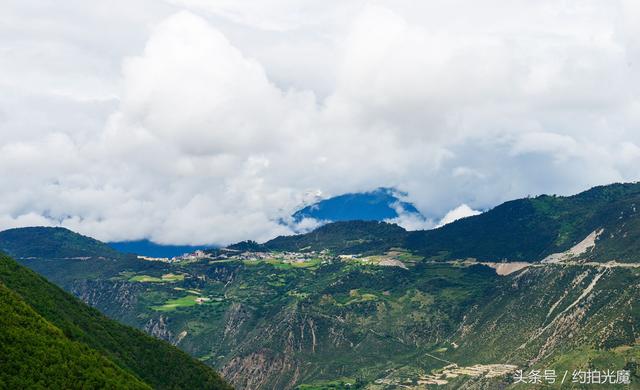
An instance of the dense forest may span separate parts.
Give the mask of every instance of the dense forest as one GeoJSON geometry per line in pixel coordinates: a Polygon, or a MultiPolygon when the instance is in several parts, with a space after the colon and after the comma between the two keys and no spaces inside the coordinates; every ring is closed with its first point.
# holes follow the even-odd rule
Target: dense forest
{"type": "Polygon", "coordinates": [[[167,389],[182,388],[225,389],[230,388],[216,372],[173,346],[110,319],[6,256],[0,254],[0,272],[2,319],[0,338],[0,369],[2,381],[10,388],[146,388],[167,389]]]}

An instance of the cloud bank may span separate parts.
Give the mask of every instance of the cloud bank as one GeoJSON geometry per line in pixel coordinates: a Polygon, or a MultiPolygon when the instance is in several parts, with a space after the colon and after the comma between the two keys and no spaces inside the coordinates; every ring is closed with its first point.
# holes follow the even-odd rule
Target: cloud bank
{"type": "Polygon", "coordinates": [[[263,240],[309,227],[284,226],[280,222],[318,193],[328,196],[389,186],[403,191],[425,216],[425,220],[398,220],[407,228],[429,227],[486,209],[508,199],[541,193],[570,194],[597,184],[639,179],[640,148],[639,9],[635,2],[586,1],[576,5],[548,1],[478,2],[337,2],[278,1],[266,6],[259,2],[177,0],[163,3],[134,0],[109,9],[82,1],[47,7],[15,1],[2,6],[0,25],[0,169],[0,228],[30,225],[60,225],[109,241],[146,238],[166,244],[221,244],[247,239],[263,240]]]}

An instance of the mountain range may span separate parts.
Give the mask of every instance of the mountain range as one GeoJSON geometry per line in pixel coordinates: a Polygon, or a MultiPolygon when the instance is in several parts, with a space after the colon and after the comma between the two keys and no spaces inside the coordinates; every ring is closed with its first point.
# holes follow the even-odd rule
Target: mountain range
{"type": "MultiPolygon", "coordinates": [[[[408,231],[396,225],[378,221],[340,221],[324,225],[309,233],[279,237],[263,243],[248,241],[195,253],[175,261],[149,261],[115,251],[112,247],[64,229],[46,228],[14,229],[0,233],[0,249],[80,299],[71,306],[91,305],[107,316],[170,343],[218,371],[237,389],[419,389],[435,385],[439,388],[531,388],[518,380],[518,374],[549,371],[560,374],[557,382],[543,384],[549,388],[581,387],[579,383],[559,381],[564,373],[571,381],[574,370],[608,370],[630,381],[626,388],[636,388],[640,382],[640,227],[640,183],[603,185],[570,197],[542,195],[507,202],[476,216],[467,217],[433,230],[408,231]]],[[[29,290],[33,282],[10,284],[2,280],[8,288],[29,290]]],[[[113,371],[113,381],[125,381],[124,374],[113,371]]],[[[65,293],[50,286],[44,296],[65,293]]],[[[36,300],[26,303],[37,309],[36,300]]]]}
{"type": "MultiPolygon", "coordinates": [[[[297,251],[307,249],[319,250],[330,249],[342,254],[366,252],[374,253],[400,247],[434,261],[472,258],[485,261],[522,261],[537,262],[554,253],[566,251],[600,228],[608,233],[599,237],[599,245],[588,255],[596,261],[623,260],[633,262],[638,262],[640,230],[640,222],[637,218],[640,207],[640,184],[632,183],[596,187],[573,196],[565,197],[544,195],[509,201],[481,214],[464,218],[436,229],[416,231],[407,231],[396,225],[372,221],[353,221],[328,224],[306,234],[278,237],[255,247],[255,250],[284,250],[297,251]]],[[[240,243],[229,246],[234,249],[244,244],[240,243]]]]}
{"type": "MultiPolygon", "coordinates": [[[[319,200],[296,211],[291,217],[294,222],[298,223],[305,219],[312,219],[321,224],[339,221],[350,221],[354,220],[371,221],[379,221],[392,220],[400,216],[399,211],[404,215],[408,215],[423,219],[419,211],[410,203],[403,201],[399,198],[406,195],[392,188],[379,188],[372,191],[345,194],[319,200]]],[[[182,255],[186,253],[207,249],[216,246],[212,245],[202,245],[196,246],[159,244],[147,239],[139,240],[112,242],[107,243],[113,248],[121,252],[157,258],[170,258],[182,255]]]]}

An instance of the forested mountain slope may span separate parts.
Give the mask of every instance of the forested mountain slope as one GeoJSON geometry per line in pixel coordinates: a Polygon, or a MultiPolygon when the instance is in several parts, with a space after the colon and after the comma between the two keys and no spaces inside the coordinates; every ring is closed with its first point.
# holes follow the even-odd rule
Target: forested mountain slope
{"type": "Polygon", "coordinates": [[[81,343],[72,341],[57,327],[46,320],[31,308],[23,299],[0,282],[0,366],[0,388],[5,389],[48,388],[97,388],[151,389],[132,374],[124,370],[96,351],[81,343]]]}
{"type": "Polygon", "coordinates": [[[596,187],[576,195],[567,197],[542,195],[537,197],[509,201],[479,215],[465,218],[432,230],[408,232],[397,226],[381,222],[352,221],[329,224],[307,234],[278,237],[263,244],[255,249],[301,251],[328,248],[340,253],[378,252],[397,247],[407,249],[413,253],[435,261],[471,258],[483,261],[540,261],[551,254],[566,251],[581,241],[592,232],[602,229],[604,233],[598,237],[598,244],[589,258],[599,261],[619,260],[635,262],[640,260],[640,183],[628,183],[596,187]]]}
{"type": "Polygon", "coordinates": [[[470,257],[488,261],[539,261],[551,254],[567,250],[582,240],[593,231],[604,229],[592,257],[602,261],[614,260],[639,261],[640,244],[640,184],[615,184],[597,187],[570,197],[548,196],[521,199],[507,202],[477,216],[468,217],[434,230],[408,233],[406,247],[426,257],[439,257],[449,259],[470,257]]]}
{"type": "Polygon", "coordinates": [[[60,258],[74,258],[101,257],[120,258],[128,256],[113,249],[106,244],[92,238],[81,235],[64,228],[54,227],[26,227],[7,230],[0,232],[0,249],[14,258],[26,258],[31,257],[55,259],[60,258]]]}
{"type": "MultiPolygon", "coordinates": [[[[82,302],[6,256],[0,254],[0,282],[2,286],[2,305],[8,310],[3,312],[3,321],[7,322],[5,327],[0,327],[3,342],[1,347],[11,355],[2,355],[4,376],[10,377],[27,375],[22,380],[28,381],[35,368],[40,367],[45,373],[59,365],[73,378],[87,381],[89,387],[99,388],[99,384],[120,383],[133,388],[150,387],[160,389],[184,388],[221,389],[229,388],[215,372],[174,347],[107,318],[96,310],[87,306],[82,302]],[[33,367],[29,365],[37,361],[40,366],[33,367]],[[67,358],[69,364],[63,366],[67,358]],[[17,360],[9,359],[16,356],[17,360]]],[[[36,383],[40,381],[39,376],[30,378],[36,383]]]]}

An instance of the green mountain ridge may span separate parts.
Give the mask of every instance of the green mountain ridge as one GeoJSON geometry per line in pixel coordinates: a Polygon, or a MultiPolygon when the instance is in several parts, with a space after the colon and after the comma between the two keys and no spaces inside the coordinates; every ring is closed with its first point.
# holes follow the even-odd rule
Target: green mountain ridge
{"type": "Polygon", "coordinates": [[[122,258],[130,256],[114,250],[106,244],[90,237],[84,236],[61,227],[27,227],[10,229],[0,232],[0,247],[7,254],[16,258],[47,258],[51,259],[62,258],[86,258],[97,257],[122,258]]]}
{"type": "MultiPolygon", "coordinates": [[[[432,230],[408,232],[398,226],[376,221],[353,221],[328,224],[312,232],[300,235],[279,237],[248,249],[253,250],[282,250],[297,251],[330,249],[339,253],[381,252],[396,247],[404,248],[416,254],[435,261],[474,258],[481,261],[540,261],[549,255],[567,250],[598,229],[603,229],[606,233],[600,240],[591,258],[600,261],[640,261],[640,221],[637,217],[640,210],[640,182],[596,187],[576,195],[567,197],[543,195],[506,202],[479,215],[465,218],[432,230]]],[[[243,244],[235,244],[229,248],[241,248],[243,244]]]]}
{"type": "Polygon", "coordinates": [[[168,389],[179,388],[226,389],[230,387],[212,370],[175,348],[140,332],[109,319],[4,255],[0,255],[0,284],[2,291],[3,319],[5,325],[0,332],[2,339],[2,370],[5,383],[20,383],[28,386],[40,386],[46,388],[145,388],[168,389]]]}
{"type": "Polygon", "coordinates": [[[637,238],[640,233],[640,227],[636,205],[640,205],[640,183],[630,183],[596,187],[576,195],[565,197],[544,195],[507,202],[485,213],[463,219],[434,230],[409,233],[406,247],[426,257],[441,256],[448,259],[472,257],[480,260],[539,261],[551,254],[565,251],[584,239],[588,234],[602,228],[607,233],[600,239],[592,258],[601,261],[617,260],[638,261],[637,255],[640,251],[637,238]]]}
{"type": "Polygon", "coordinates": [[[0,317],[0,356],[0,388],[104,388],[151,389],[131,374],[122,369],[97,352],[80,343],[69,340],[61,330],[40,316],[16,294],[0,283],[0,309],[2,313],[0,317]]]}

